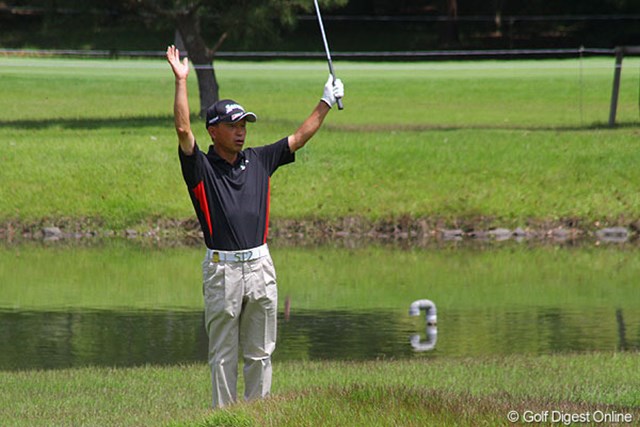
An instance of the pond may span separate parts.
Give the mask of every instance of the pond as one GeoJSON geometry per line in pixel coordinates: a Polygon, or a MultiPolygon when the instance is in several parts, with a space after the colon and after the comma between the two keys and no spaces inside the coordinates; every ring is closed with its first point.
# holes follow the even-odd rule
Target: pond
{"type": "MultiPolygon", "coordinates": [[[[392,246],[291,248],[272,245],[272,254],[278,272],[280,303],[277,349],[273,360],[339,359],[344,360],[458,357],[604,351],[640,351],[640,294],[637,281],[640,276],[640,249],[631,246],[571,247],[509,242],[484,246],[448,244],[439,247],[406,249],[392,246]],[[424,310],[416,317],[408,315],[411,302],[427,298],[437,306],[437,326],[427,327],[424,310]]],[[[192,247],[162,248],[120,241],[85,247],[30,244],[0,247],[0,370],[49,369],[92,365],[103,366],[128,366],[206,362],[207,338],[204,332],[199,267],[203,251],[192,247]]]]}

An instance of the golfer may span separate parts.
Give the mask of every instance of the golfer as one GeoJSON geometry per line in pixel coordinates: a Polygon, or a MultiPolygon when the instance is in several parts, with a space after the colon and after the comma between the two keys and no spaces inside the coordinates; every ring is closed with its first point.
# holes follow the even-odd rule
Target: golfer
{"type": "Polygon", "coordinates": [[[270,177],[278,167],[295,161],[294,154],[317,132],[331,108],[345,92],[341,80],[328,79],[320,101],[310,115],[293,134],[269,145],[244,149],[248,122],[256,122],[257,116],[232,100],[220,100],[207,109],[205,126],[213,142],[206,153],[200,150],[191,128],[187,91],[187,80],[189,69],[187,58],[180,61],[178,49],[169,45],[166,55],[175,76],[174,118],[179,144],[179,157],[184,178],[208,249],[203,264],[203,290],[205,305],[205,325],[209,339],[208,359],[211,370],[213,401],[214,409],[235,402],[239,351],[244,359],[245,400],[269,396],[272,375],[271,358],[276,342],[277,296],[276,275],[267,245],[270,199],[270,177]]]}

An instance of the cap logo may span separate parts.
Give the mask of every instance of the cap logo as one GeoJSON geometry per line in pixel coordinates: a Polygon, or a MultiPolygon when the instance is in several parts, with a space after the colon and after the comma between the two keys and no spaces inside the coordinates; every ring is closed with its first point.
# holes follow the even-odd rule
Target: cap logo
{"type": "Polygon", "coordinates": [[[225,106],[226,114],[228,114],[234,110],[238,110],[238,109],[244,112],[244,111],[243,107],[238,104],[229,104],[225,106]]]}

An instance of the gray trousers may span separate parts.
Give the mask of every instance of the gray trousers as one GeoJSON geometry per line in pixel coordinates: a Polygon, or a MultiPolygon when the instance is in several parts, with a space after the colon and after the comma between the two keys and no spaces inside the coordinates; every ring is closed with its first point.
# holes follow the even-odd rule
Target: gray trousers
{"type": "Polygon", "coordinates": [[[272,260],[267,250],[266,256],[246,261],[225,261],[207,256],[203,264],[203,290],[205,305],[205,325],[209,339],[209,348],[208,359],[211,370],[213,407],[221,407],[236,401],[236,393],[238,370],[238,355],[241,350],[244,361],[243,371],[245,386],[244,398],[248,400],[265,397],[270,393],[272,372],[271,363],[271,355],[275,349],[277,324],[277,294],[276,275],[272,260]]]}

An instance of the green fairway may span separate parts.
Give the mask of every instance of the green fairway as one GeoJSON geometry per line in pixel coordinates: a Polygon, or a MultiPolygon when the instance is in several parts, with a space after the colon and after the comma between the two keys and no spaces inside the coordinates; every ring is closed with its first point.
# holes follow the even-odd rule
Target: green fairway
{"type": "MultiPolygon", "coordinates": [[[[323,130],[298,154],[296,165],[284,168],[273,177],[273,219],[331,219],[357,215],[369,220],[404,216],[439,218],[451,223],[467,219],[488,218],[489,225],[521,226],[530,220],[580,219],[587,225],[597,221],[625,224],[640,218],[640,198],[635,185],[639,180],[637,62],[632,58],[625,62],[619,112],[619,129],[592,128],[607,121],[613,69],[611,59],[535,61],[498,61],[419,63],[340,63],[335,65],[346,85],[345,111],[332,111],[323,130]]],[[[0,222],[58,223],[83,219],[111,229],[134,227],[161,219],[185,219],[193,215],[180,173],[172,117],[173,77],[163,60],[83,60],[0,58],[1,119],[0,136],[0,222]]],[[[259,122],[250,126],[248,139],[253,146],[269,142],[291,133],[318,101],[326,74],[324,62],[218,62],[217,71],[222,97],[234,97],[259,116],[259,122]]],[[[203,149],[208,143],[202,122],[194,116],[194,129],[203,149]]],[[[195,73],[189,79],[192,112],[198,109],[195,73]]]]}

